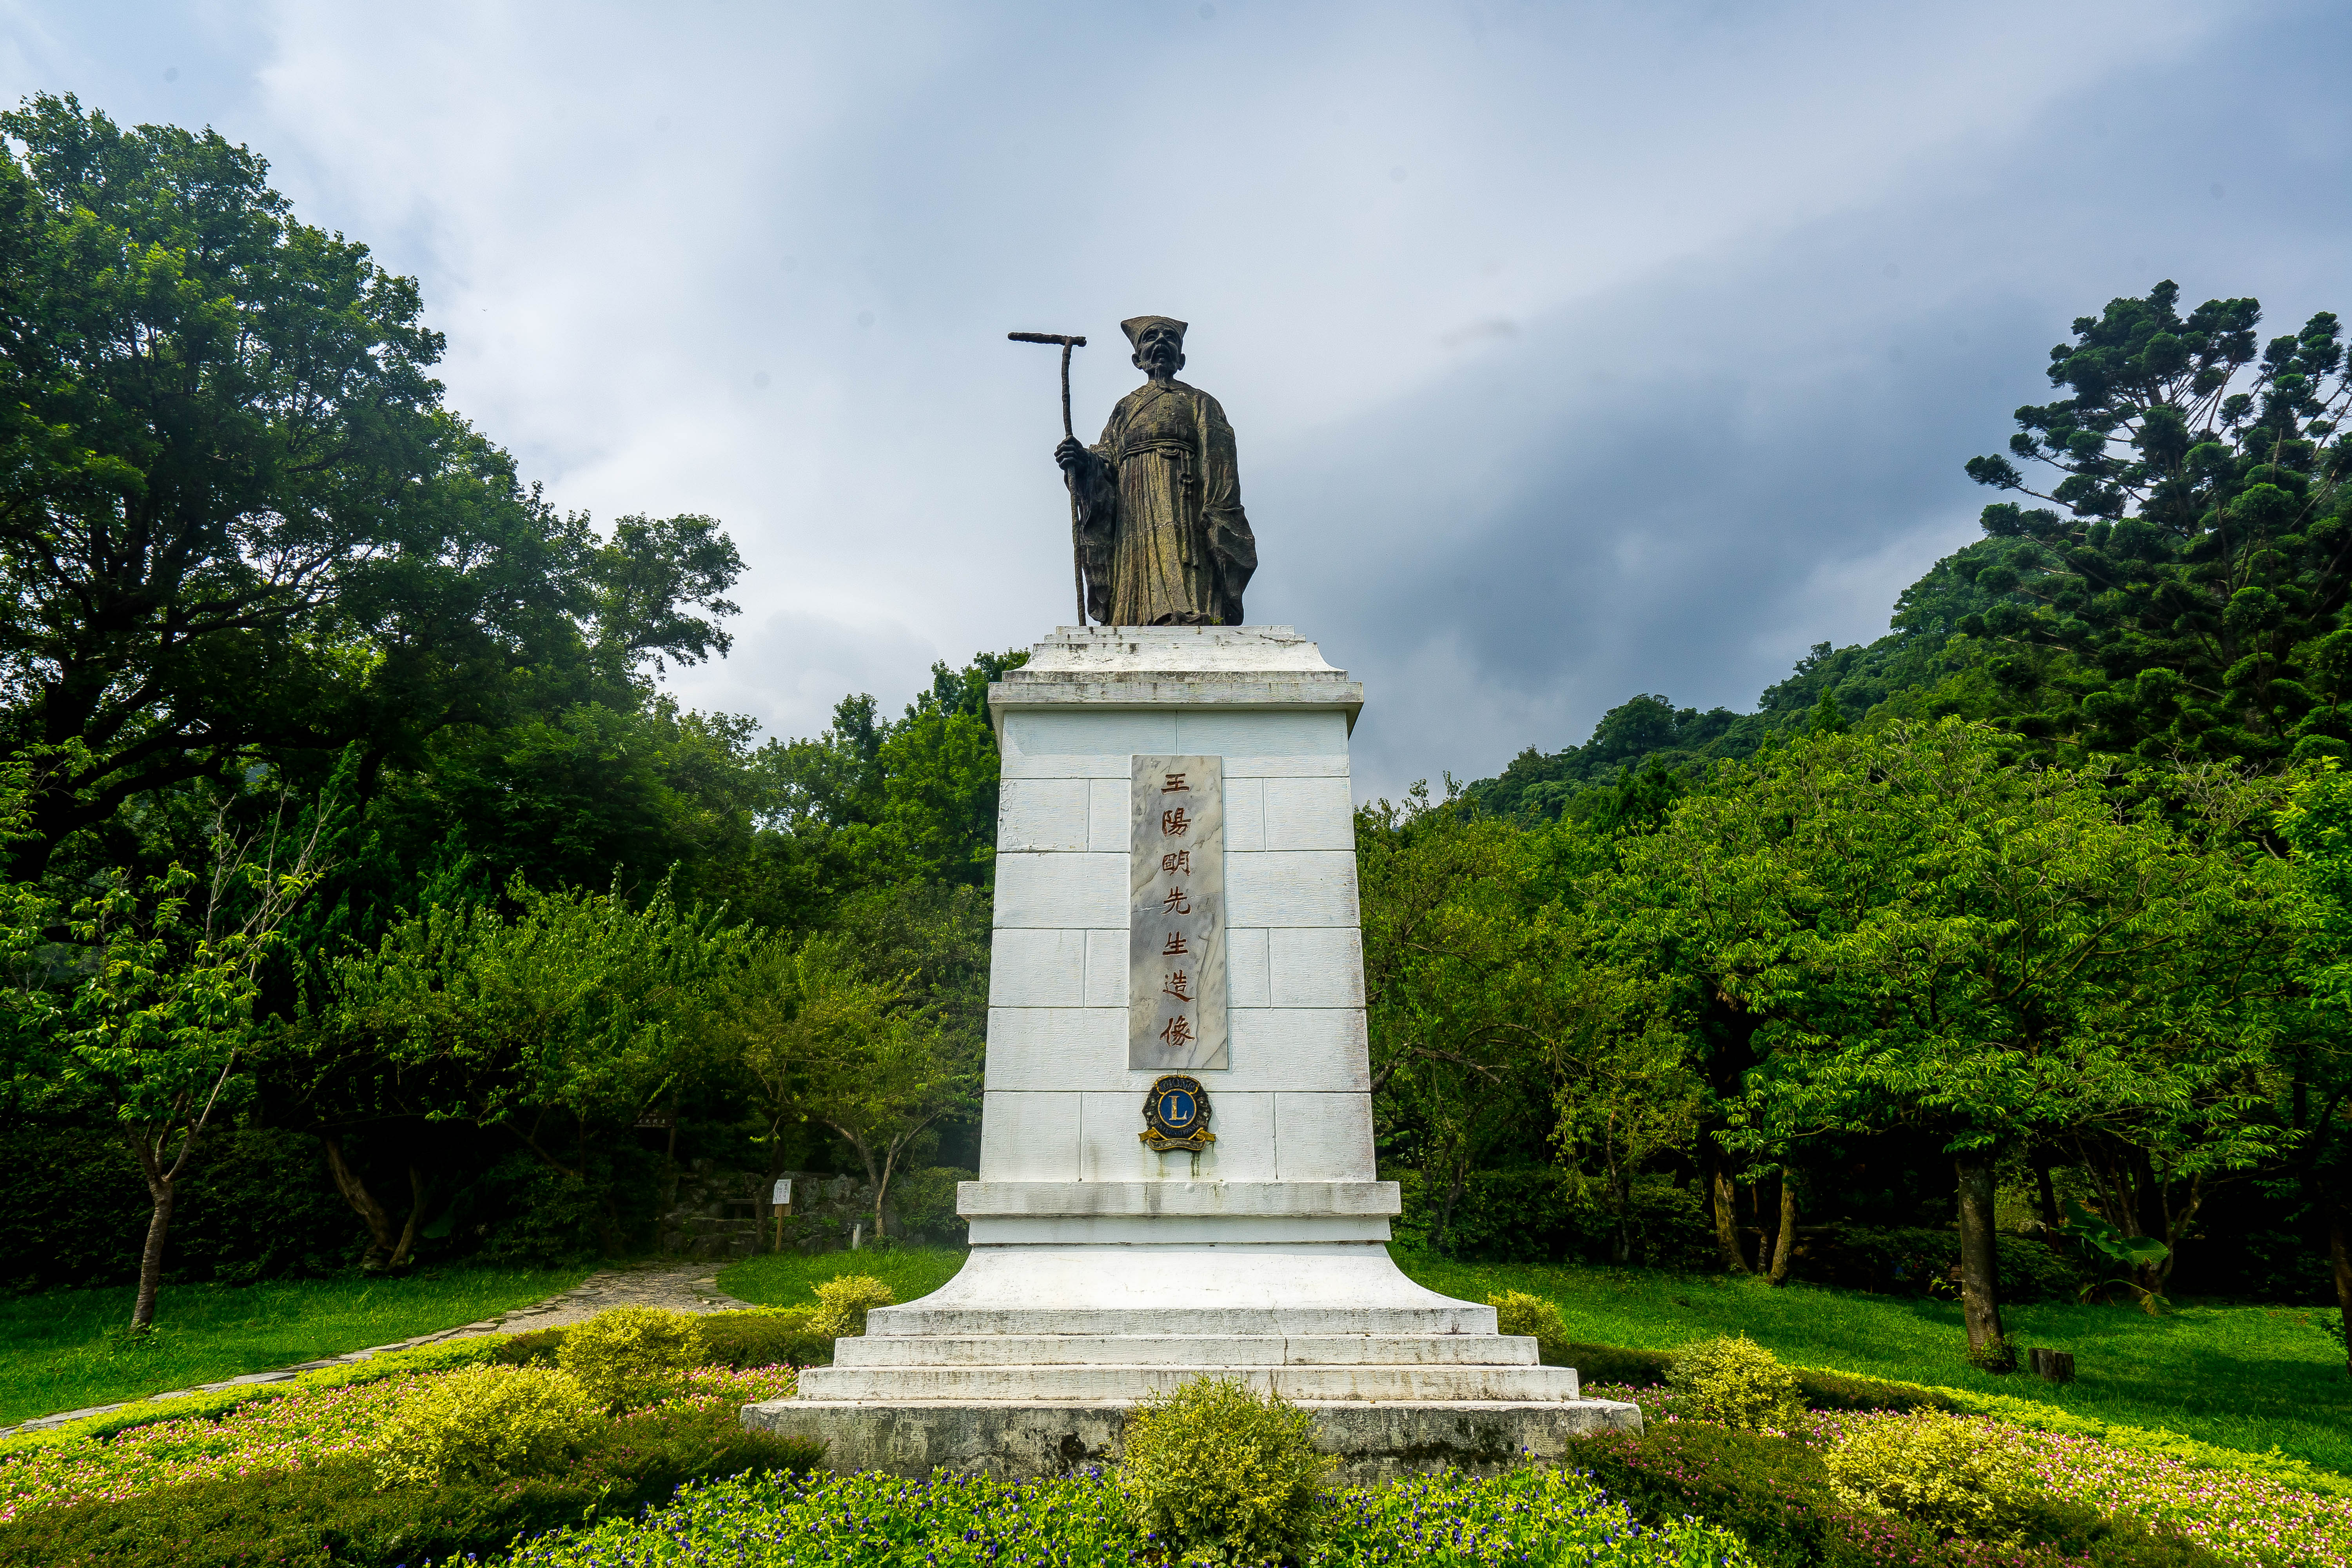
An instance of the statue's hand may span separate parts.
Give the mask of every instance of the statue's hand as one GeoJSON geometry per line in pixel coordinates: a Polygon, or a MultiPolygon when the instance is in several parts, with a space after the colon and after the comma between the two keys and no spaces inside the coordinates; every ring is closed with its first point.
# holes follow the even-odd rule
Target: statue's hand
{"type": "Polygon", "coordinates": [[[1076,468],[1082,461],[1086,454],[1086,447],[1073,437],[1066,437],[1055,448],[1055,460],[1066,473],[1076,468]]]}

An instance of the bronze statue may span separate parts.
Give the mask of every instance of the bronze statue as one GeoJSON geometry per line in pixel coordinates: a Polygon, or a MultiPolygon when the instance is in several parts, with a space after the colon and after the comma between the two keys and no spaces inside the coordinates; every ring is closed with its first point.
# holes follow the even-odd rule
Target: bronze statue
{"type": "Polygon", "coordinates": [[[1055,451],[1076,501],[1079,552],[1087,585],[1087,607],[1095,620],[1110,625],[1240,625],[1243,620],[1243,593],[1257,563],[1254,538],[1239,498],[1234,434],[1214,397],[1173,378],[1185,363],[1181,345],[1188,323],[1160,316],[1141,316],[1120,323],[1135,351],[1132,361],[1150,379],[1116,405],[1099,443],[1090,448],[1066,436],[1055,451]]]}

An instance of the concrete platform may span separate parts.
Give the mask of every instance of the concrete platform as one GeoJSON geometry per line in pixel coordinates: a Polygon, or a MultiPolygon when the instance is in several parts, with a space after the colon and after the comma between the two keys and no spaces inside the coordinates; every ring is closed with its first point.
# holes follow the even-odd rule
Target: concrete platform
{"type": "MultiPolygon", "coordinates": [[[[965,1404],[787,1399],[746,1405],[741,1418],[747,1427],[824,1441],[826,1467],[841,1474],[877,1470],[914,1479],[938,1472],[1009,1479],[1033,1479],[1119,1462],[1129,1402],[965,1404]]],[[[1317,1422],[1318,1447],[1343,1459],[1337,1479],[1344,1484],[1367,1485],[1447,1467],[1488,1475],[1525,1458],[1555,1461],[1571,1437],[1607,1430],[1641,1431],[1639,1407],[1620,1402],[1573,1399],[1545,1402],[1299,1402],[1317,1422]]]]}

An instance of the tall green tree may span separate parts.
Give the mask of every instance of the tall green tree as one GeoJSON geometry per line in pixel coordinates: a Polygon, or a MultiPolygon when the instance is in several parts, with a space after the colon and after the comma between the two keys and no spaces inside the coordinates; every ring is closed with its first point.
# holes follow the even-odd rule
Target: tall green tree
{"type": "Polygon", "coordinates": [[[290,1030],[288,1047],[305,1098],[327,1109],[360,1086],[379,1102],[426,1121],[458,1120],[505,1131],[562,1178],[584,1181],[601,1139],[631,1124],[678,1085],[713,1069],[712,998],[749,957],[752,933],[718,910],[680,909],[662,889],[642,902],[580,889],[540,891],[516,880],[501,900],[425,908],[397,923],[374,950],[344,956],[326,967],[320,995],[290,1030]]]}
{"type": "Polygon", "coordinates": [[[935,663],[931,686],[907,706],[900,720],[882,719],[871,695],[845,697],[823,735],[761,747],[754,763],[764,791],[766,835],[743,875],[742,900],[775,923],[808,928],[824,923],[840,900],[876,888],[950,885],[985,889],[992,886],[1000,762],[986,707],[987,684],[1025,661],[1025,651],[979,655],[961,671],[935,663]]]}
{"type": "Polygon", "coordinates": [[[1380,1133],[1398,1156],[1416,1163],[1436,1210],[1429,1242],[1443,1249],[1472,1171],[1503,1154],[1556,1154],[1580,1186],[1599,1186],[1619,1261],[1631,1261],[1634,1246],[1633,1182],[1651,1162],[1686,1142],[1701,1093],[1655,975],[1612,962],[1596,938],[1580,880],[1607,858],[1601,834],[1571,821],[1542,833],[1476,811],[1456,794],[1440,802],[1417,784],[1402,803],[1379,802],[1357,814],[1371,1080],[1380,1133]]]}
{"type": "MultiPolygon", "coordinates": [[[[317,852],[324,824],[314,816],[308,831],[242,840],[216,821],[210,864],[201,875],[176,863],[152,878],[106,875],[70,906],[61,942],[50,940],[61,910],[34,885],[12,883],[5,902],[13,921],[5,943],[15,979],[10,1013],[12,1099],[27,1110],[82,1114],[109,1124],[141,1173],[151,1204],[130,1328],[142,1334],[152,1327],[167,1240],[190,1160],[208,1132],[249,1092],[257,1037],[267,1024],[256,1010],[261,966],[278,946],[287,917],[319,877],[317,852]]],[[[6,816],[23,831],[28,769],[21,760],[11,771],[6,816]]]]}
{"type": "Polygon", "coordinates": [[[873,1194],[874,1239],[887,1242],[886,1206],[891,1183],[916,1141],[943,1119],[970,1113],[980,1093],[981,1040],[950,1026],[918,1001],[911,974],[876,978],[853,942],[840,935],[819,935],[799,942],[772,940],[736,978],[720,1005],[721,1028],[757,1098],[772,1145],[787,1119],[815,1122],[840,1137],[864,1165],[873,1194]]]}
{"type": "Polygon", "coordinates": [[[2298,784],[2277,825],[2292,848],[2294,869],[2307,899],[2300,912],[2293,967],[2313,1001],[2308,1026],[2290,1041],[2281,1118],[2297,1139],[2294,1167],[2308,1201],[2326,1216],[2333,1288],[2345,1321],[2352,1321],[2352,776],[2332,767],[2298,784]]]}
{"type": "Polygon", "coordinates": [[[1684,962],[1726,1005],[1752,1018],[1756,1065],[1746,1073],[1734,1142],[1766,1159],[1811,1139],[1906,1128],[1936,1140],[1954,1162],[1969,1338],[1979,1346],[2002,1333],[1992,1226],[1995,1170],[2003,1152],[2038,1138],[2130,1150],[2131,1189],[2109,1194],[2110,1221],[2137,1236],[2152,1213],[2176,1248],[2210,1178],[2267,1158],[2279,1141],[2265,1114],[2284,994],[2277,962],[2293,904],[2277,862],[2228,830],[2199,842],[2158,816],[2123,816],[2101,776],[2003,765],[1998,738],[1983,728],[1950,721],[1865,733],[1821,733],[1717,773],[1708,787],[1677,803],[1664,828],[1626,845],[1618,898],[1626,939],[1684,962]]]}
{"type": "Polygon", "coordinates": [[[1435,1206],[1428,1244],[1443,1251],[1471,1173],[1529,1122],[1541,1123],[1545,1088],[1538,1036],[1505,993],[1532,955],[1514,862],[1520,832],[1507,821],[1475,816],[1456,797],[1433,801],[1425,784],[1416,784],[1400,804],[1384,800],[1359,810],[1356,821],[1371,1091],[1381,1141],[1421,1172],[1424,1193],[1435,1206]]]}
{"type": "Polygon", "coordinates": [[[444,408],[430,368],[443,353],[413,280],[384,272],[362,245],[294,220],[259,157],[212,132],[120,125],[70,99],[39,95],[0,121],[13,145],[0,165],[0,739],[14,747],[83,747],[80,763],[43,781],[16,858],[18,877],[37,876],[73,834],[118,822],[125,803],[211,777],[231,786],[262,755],[362,744],[362,794],[383,764],[448,723],[498,718],[521,675],[567,669],[610,686],[648,658],[698,659],[726,649],[724,594],[741,568],[733,547],[708,517],[625,518],[601,541],[583,516],[560,517],[517,480],[510,460],[444,408]]]}
{"type": "Polygon", "coordinates": [[[2018,409],[2009,454],[1971,459],[1971,479],[2050,505],[1995,502],[1982,513],[1987,542],[1947,563],[1991,602],[1959,620],[1969,672],[1941,692],[1941,710],[1990,716],[2039,751],[2165,756],[2207,756],[2272,764],[2294,755],[2346,755],[2352,745],[2352,636],[2339,629],[2352,584],[2351,439],[2341,429],[2352,395],[2337,317],[2317,312],[2297,331],[2258,344],[2259,304],[2251,299],[2212,300],[2183,315],[2173,282],[2074,321],[2072,340],[2052,349],[2046,374],[2062,398],[2018,409]]]}

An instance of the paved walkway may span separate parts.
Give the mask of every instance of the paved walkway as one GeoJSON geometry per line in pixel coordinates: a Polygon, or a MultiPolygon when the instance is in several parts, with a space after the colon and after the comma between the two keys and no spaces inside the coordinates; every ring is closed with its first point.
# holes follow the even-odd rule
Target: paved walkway
{"type": "MultiPolygon", "coordinates": [[[[614,1307],[643,1306],[700,1313],[746,1310],[754,1305],[726,1295],[716,1285],[719,1265],[706,1261],[630,1266],[600,1270],[570,1290],[541,1302],[481,1321],[382,1345],[146,1397],[166,1399],[241,1386],[288,1381],[303,1372],[363,1362],[380,1354],[449,1341],[491,1334],[509,1334],[575,1325],[614,1307]]],[[[122,1402],[35,1417],[15,1427],[0,1428],[0,1436],[39,1430],[124,1407],[122,1402]]]]}

